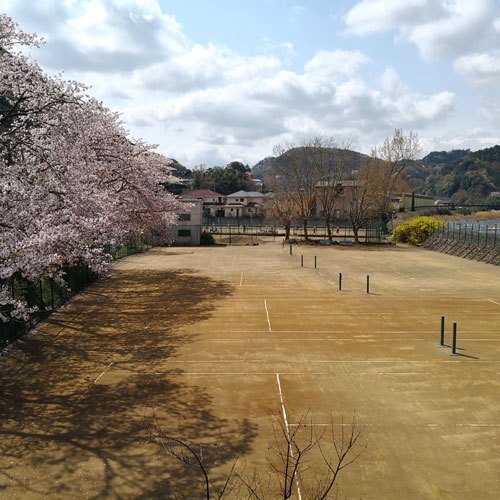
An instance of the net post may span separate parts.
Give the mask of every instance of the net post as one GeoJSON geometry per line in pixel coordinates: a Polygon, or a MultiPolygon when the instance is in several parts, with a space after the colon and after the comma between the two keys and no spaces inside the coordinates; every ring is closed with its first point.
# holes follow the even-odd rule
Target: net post
{"type": "Polygon", "coordinates": [[[443,346],[444,346],[444,338],[445,320],[445,316],[441,316],[441,324],[440,341],[440,345],[443,346]]]}
{"type": "Polygon", "coordinates": [[[457,327],[457,323],[453,323],[452,343],[452,354],[456,354],[456,341],[457,327]]]}
{"type": "Polygon", "coordinates": [[[339,291],[343,290],[342,289],[342,273],[339,273],[339,291]]]}

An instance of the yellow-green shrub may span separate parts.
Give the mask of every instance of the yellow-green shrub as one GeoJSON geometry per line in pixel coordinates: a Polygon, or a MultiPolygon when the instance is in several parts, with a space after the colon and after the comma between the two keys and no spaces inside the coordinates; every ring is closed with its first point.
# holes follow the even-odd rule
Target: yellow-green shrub
{"type": "Polygon", "coordinates": [[[422,216],[400,223],[393,231],[393,238],[399,242],[415,244],[421,244],[439,228],[443,227],[444,223],[432,217],[426,217],[422,216]]]}

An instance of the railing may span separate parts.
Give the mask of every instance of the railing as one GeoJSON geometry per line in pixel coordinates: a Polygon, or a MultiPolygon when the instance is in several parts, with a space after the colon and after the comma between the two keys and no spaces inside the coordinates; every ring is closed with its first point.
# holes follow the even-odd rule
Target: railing
{"type": "Polygon", "coordinates": [[[464,222],[445,222],[440,228],[438,224],[432,238],[437,238],[472,244],[485,247],[500,247],[500,222],[490,223],[492,222],[476,222],[472,223],[464,222]]]}
{"type": "MultiPolygon", "coordinates": [[[[271,236],[275,238],[278,237],[285,237],[285,229],[279,222],[267,220],[263,223],[256,224],[254,219],[251,224],[226,222],[217,224],[215,222],[203,225],[203,231],[213,234],[218,241],[222,240],[229,244],[236,244],[245,236],[249,237],[249,243],[255,243],[257,237],[264,238],[271,236]]],[[[387,240],[386,235],[383,230],[383,224],[376,223],[359,229],[359,235],[360,241],[368,243],[381,243],[387,240]]],[[[345,221],[342,221],[337,224],[332,224],[331,231],[333,240],[351,240],[355,237],[351,225],[345,221]]],[[[312,223],[308,227],[308,238],[313,241],[328,238],[328,231],[326,226],[312,223]]],[[[305,233],[303,227],[299,224],[293,224],[290,230],[290,238],[299,240],[305,238],[305,233]]]]}
{"type": "MultiPolygon", "coordinates": [[[[61,285],[51,278],[47,279],[31,281],[19,275],[15,275],[6,280],[0,280],[0,285],[7,286],[13,299],[26,302],[28,308],[35,308],[34,312],[30,314],[27,320],[15,319],[5,322],[0,321],[0,349],[4,347],[20,336],[35,324],[61,306],[96,279],[97,275],[84,264],[63,267],[64,278],[67,286],[61,285]]],[[[143,239],[137,239],[127,245],[116,247],[110,245],[105,247],[105,252],[112,255],[113,259],[119,259],[132,254],[140,252],[149,246],[151,242],[146,243],[143,239]]],[[[10,311],[8,306],[0,306],[5,316],[9,315],[10,311]]]]}

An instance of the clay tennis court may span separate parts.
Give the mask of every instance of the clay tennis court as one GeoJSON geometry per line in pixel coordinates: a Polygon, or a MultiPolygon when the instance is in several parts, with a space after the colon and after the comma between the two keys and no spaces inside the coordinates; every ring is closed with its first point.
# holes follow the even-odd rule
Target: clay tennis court
{"type": "Polygon", "coordinates": [[[116,262],[111,277],[98,281],[39,326],[33,334],[0,359],[2,398],[0,409],[0,495],[4,498],[91,498],[128,499],[165,498],[175,488],[196,499],[200,484],[194,472],[171,460],[149,439],[147,427],[155,417],[164,429],[174,430],[193,442],[217,442],[222,450],[220,473],[227,469],[237,455],[247,470],[264,468],[271,432],[271,414],[281,414],[285,405],[290,428],[307,411],[317,428],[353,417],[363,429],[362,442],[367,449],[340,479],[341,494],[355,499],[498,499],[500,495],[500,268],[416,248],[295,248],[293,256],[277,242],[254,247],[158,248],[116,262]],[[446,343],[450,345],[452,321],[458,324],[458,356],[439,344],[441,315],[446,317],[446,343]],[[343,274],[342,291],[338,290],[338,273],[343,274]],[[370,275],[370,294],[366,294],[366,275],[370,275]]]}

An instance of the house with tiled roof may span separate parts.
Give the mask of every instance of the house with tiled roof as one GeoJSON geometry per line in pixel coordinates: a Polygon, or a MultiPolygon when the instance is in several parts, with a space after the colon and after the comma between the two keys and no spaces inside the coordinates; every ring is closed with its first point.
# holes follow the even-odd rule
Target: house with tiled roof
{"type": "Polygon", "coordinates": [[[264,214],[266,201],[267,199],[265,194],[258,192],[248,192],[241,190],[227,196],[227,201],[224,207],[224,217],[252,217],[264,214]]]}
{"type": "Polygon", "coordinates": [[[224,206],[226,202],[226,196],[211,190],[205,189],[203,190],[196,190],[183,194],[182,197],[185,198],[201,200],[203,209],[203,216],[217,216],[221,217],[224,216],[224,206]]]}

